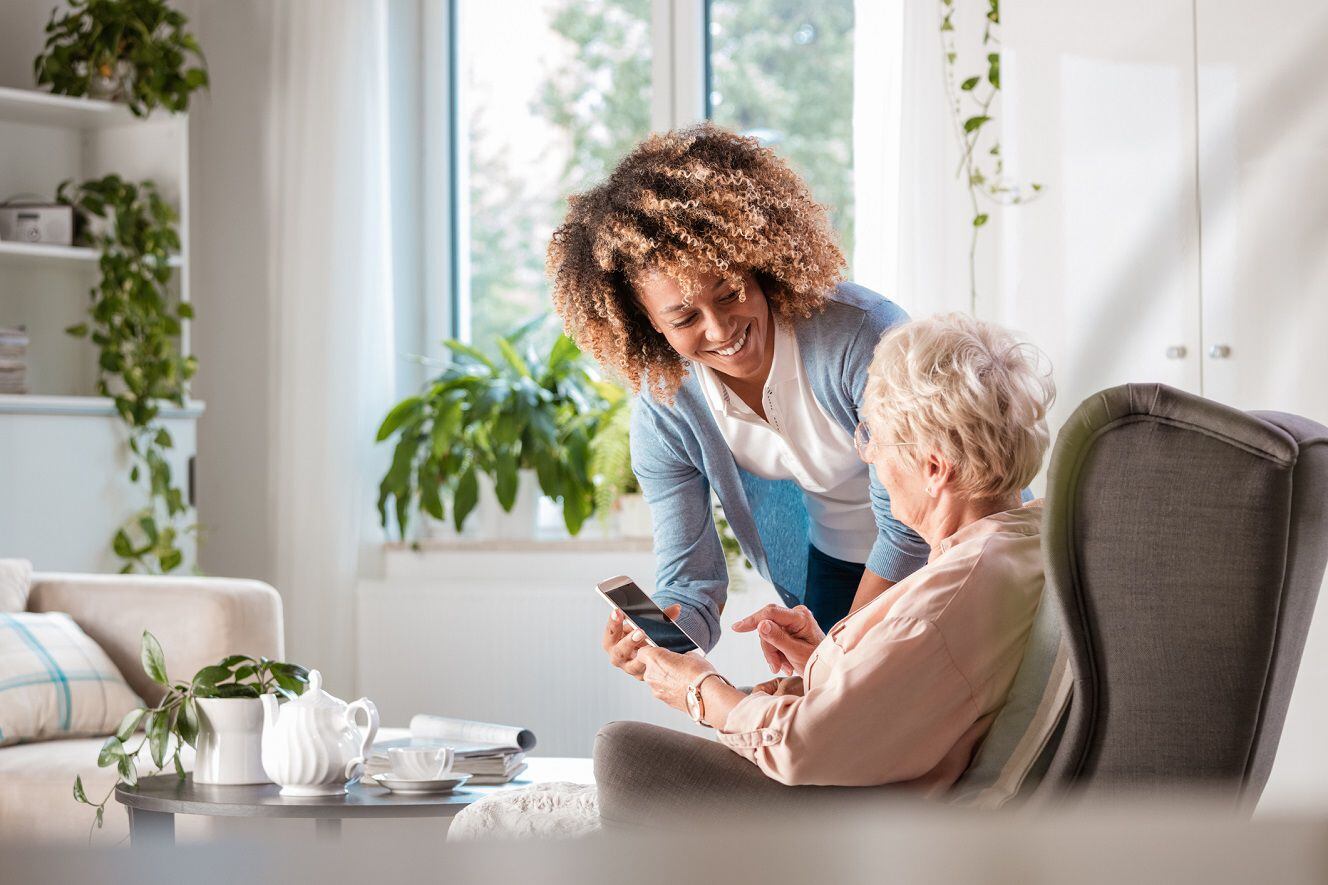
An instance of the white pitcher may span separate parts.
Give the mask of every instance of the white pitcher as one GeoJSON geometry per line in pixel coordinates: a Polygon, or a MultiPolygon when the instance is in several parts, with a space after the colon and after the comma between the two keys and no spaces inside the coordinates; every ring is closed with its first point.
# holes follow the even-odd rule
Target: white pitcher
{"type": "Polygon", "coordinates": [[[344,794],[347,786],[361,776],[379,725],[379,715],[375,705],[365,697],[348,704],[323,691],[321,672],[314,670],[309,673],[309,685],[301,696],[281,704],[272,694],[263,694],[264,723],[262,741],[262,763],[267,775],[281,787],[280,794],[286,796],[322,796],[344,794]],[[363,711],[368,721],[362,731],[356,724],[356,713],[363,711]]]}

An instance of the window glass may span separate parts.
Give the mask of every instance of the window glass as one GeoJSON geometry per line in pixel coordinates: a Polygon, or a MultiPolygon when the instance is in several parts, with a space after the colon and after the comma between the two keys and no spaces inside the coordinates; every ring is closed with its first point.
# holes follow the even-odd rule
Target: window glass
{"type": "Polygon", "coordinates": [[[599,182],[620,158],[649,132],[651,71],[650,0],[459,0],[456,40],[458,67],[460,290],[458,294],[458,334],[489,350],[492,340],[550,306],[544,274],[544,255],[549,238],[566,211],[566,196],[599,182]]]}
{"type": "Polygon", "coordinates": [[[829,206],[844,254],[851,258],[854,243],[853,140],[854,0],[710,0],[708,9],[710,56],[709,102],[711,119],[726,127],[758,138],[781,154],[806,179],[816,199],[829,206]]]}

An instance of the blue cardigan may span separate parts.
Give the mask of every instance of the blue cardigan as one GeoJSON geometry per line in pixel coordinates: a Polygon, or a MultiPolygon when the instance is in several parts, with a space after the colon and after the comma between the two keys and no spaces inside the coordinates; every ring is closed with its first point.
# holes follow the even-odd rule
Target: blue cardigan
{"type": "MultiPolygon", "coordinates": [[[[802,491],[792,480],[765,480],[739,468],[722,436],[694,372],[688,373],[672,405],[660,404],[648,395],[636,399],[630,436],[633,467],[652,514],[657,565],[655,600],[661,607],[681,603],[680,626],[708,651],[720,638],[719,614],[727,598],[728,572],[711,509],[712,487],[747,558],[776,588],[786,605],[797,605],[805,592],[809,520],[802,491]]],[[[850,436],[855,430],[869,366],[878,340],[887,329],[909,319],[903,310],[876,293],[850,282],[839,285],[822,311],[793,325],[807,376],[817,402],[850,436]]],[[[892,581],[899,581],[925,564],[930,550],[920,537],[890,516],[889,499],[872,466],[870,470],[870,496],[879,534],[866,564],[873,573],[892,581]]]]}

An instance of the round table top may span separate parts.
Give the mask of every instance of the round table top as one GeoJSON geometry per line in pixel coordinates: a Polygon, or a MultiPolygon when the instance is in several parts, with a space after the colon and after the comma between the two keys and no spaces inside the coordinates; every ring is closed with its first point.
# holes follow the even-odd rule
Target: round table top
{"type": "Polygon", "coordinates": [[[283,797],[275,784],[227,786],[194,783],[192,774],[181,780],[175,773],[140,778],[136,786],[118,785],[115,791],[117,801],[131,808],[149,812],[219,816],[322,819],[430,817],[450,817],[483,796],[499,791],[559,780],[589,784],[590,759],[531,758],[527,760],[529,768],[510,783],[496,786],[462,786],[449,793],[429,795],[410,795],[393,793],[371,781],[353,784],[344,795],[313,797],[283,797]]]}

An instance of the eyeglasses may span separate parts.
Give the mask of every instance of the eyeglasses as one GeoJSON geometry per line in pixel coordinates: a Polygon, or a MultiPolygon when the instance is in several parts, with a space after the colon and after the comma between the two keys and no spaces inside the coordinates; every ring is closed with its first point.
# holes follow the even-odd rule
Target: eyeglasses
{"type": "Polygon", "coordinates": [[[854,441],[857,452],[860,459],[869,462],[873,459],[876,447],[897,447],[915,445],[911,442],[880,442],[872,439],[871,432],[866,422],[859,422],[855,428],[854,441]]]}

